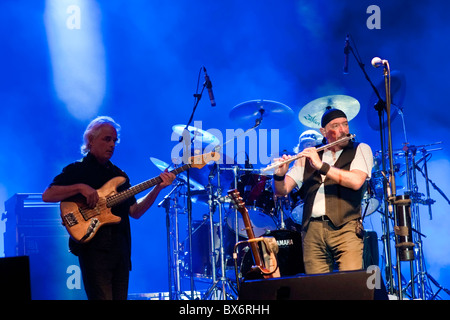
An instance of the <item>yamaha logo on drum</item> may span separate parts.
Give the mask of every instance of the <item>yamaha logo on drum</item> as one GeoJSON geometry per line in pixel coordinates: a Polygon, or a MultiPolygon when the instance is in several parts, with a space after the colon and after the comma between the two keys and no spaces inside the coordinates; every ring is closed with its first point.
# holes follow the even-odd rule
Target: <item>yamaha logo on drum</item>
{"type": "Polygon", "coordinates": [[[279,247],[287,247],[293,245],[294,243],[293,239],[281,239],[276,241],[279,247]]]}

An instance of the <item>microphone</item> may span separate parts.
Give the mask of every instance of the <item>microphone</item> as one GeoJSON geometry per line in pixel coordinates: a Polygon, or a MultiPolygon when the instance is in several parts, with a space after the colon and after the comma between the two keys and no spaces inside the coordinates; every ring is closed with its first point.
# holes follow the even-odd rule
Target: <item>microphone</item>
{"type": "Polygon", "coordinates": [[[377,68],[383,65],[387,64],[387,60],[382,60],[382,59],[378,57],[374,57],[371,62],[372,66],[376,68],[377,68]]]}
{"type": "Polygon", "coordinates": [[[216,104],[214,96],[212,89],[212,84],[208,75],[205,67],[203,67],[204,72],[205,76],[205,85],[208,91],[210,102],[211,100],[211,105],[212,107],[216,106],[216,104]]]}
{"type": "Polygon", "coordinates": [[[349,35],[347,34],[345,42],[344,53],[344,61],[343,72],[344,74],[348,74],[348,58],[350,49],[349,42],[349,35]]]}

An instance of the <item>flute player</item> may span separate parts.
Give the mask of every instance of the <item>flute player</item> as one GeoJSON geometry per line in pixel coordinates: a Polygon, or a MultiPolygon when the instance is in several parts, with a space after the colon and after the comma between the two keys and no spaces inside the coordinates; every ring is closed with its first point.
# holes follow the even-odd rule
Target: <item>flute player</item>
{"type": "MultiPolygon", "coordinates": [[[[307,148],[300,153],[304,156],[296,160],[291,170],[288,163],[281,164],[274,173],[274,186],[277,196],[284,196],[290,193],[296,185],[300,190],[300,196],[304,202],[302,221],[302,236],[305,273],[310,274],[333,272],[335,264],[339,271],[358,270],[363,269],[363,244],[361,216],[361,203],[364,193],[366,181],[370,179],[373,165],[373,157],[371,147],[364,143],[358,143],[349,140],[339,143],[318,152],[316,148],[307,148]]],[[[327,143],[333,143],[349,134],[349,126],[346,114],[338,109],[328,109],[322,117],[320,131],[327,143]]],[[[291,156],[286,155],[276,160],[280,162],[289,159],[291,156]]]]}

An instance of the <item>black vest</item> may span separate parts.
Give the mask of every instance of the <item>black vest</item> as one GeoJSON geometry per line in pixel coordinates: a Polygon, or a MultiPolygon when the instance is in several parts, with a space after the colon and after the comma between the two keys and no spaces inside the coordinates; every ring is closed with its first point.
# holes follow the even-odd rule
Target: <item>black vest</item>
{"type": "MultiPolygon", "coordinates": [[[[323,183],[325,184],[325,212],[335,227],[339,227],[347,222],[361,217],[361,202],[363,197],[364,187],[358,190],[354,190],[340,185],[336,182],[326,177],[323,183]]],[[[300,195],[304,202],[302,224],[303,230],[306,230],[311,216],[314,200],[317,192],[322,182],[321,174],[312,167],[306,160],[302,187],[299,189],[300,195]]],[[[340,156],[334,165],[334,167],[349,171],[351,163],[355,156],[356,150],[359,143],[350,142],[343,150],[340,156]]],[[[323,150],[318,154],[322,160],[323,150]]]]}

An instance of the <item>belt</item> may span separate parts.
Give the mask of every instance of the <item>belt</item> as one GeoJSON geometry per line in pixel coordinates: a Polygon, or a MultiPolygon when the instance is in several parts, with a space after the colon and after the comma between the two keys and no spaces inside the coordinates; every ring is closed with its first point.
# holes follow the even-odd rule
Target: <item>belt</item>
{"type": "Polygon", "coordinates": [[[330,221],[330,218],[328,216],[324,215],[322,216],[316,217],[312,217],[311,216],[310,221],[330,221]]]}

